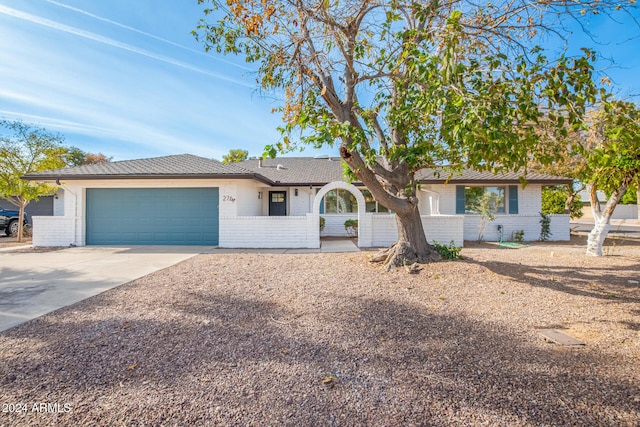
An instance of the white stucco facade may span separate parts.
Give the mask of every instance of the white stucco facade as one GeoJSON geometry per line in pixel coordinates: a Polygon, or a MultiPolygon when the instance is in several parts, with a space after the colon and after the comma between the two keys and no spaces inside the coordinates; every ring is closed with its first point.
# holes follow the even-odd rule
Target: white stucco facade
{"type": "MultiPolygon", "coordinates": [[[[207,188],[214,187],[219,189],[219,246],[230,248],[319,248],[321,236],[347,236],[344,226],[345,219],[358,219],[358,246],[363,247],[378,247],[391,245],[398,238],[395,214],[366,212],[364,198],[359,189],[343,181],[336,181],[323,186],[270,186],[253,179],[105,179],[101,180],[71,180],[62,182],[61,191],[54,204],[54,217],[33,217],[33,245],[38,246],[84,246],[86,242],[86,189],[91,188],[207,188]],[[320,213],[320,206],[326,193],[335,189],[343,189],[354,194],[358,204],[357,213],[342,214],[320,213]],[[269,195],[270,191],[284,191],[286,195],[286,216],[269,216],[269,195]],[[325,217],[325,227],[322,234],[319,229],[319,216],[325,217]]],[[[462,246],[465,240],[478,240],[479,215],[456,214],[456,185],[450,184],[424,185],[418,195],[425,233],[429,241],[462,246]]],[[[496,241],[500,236],[497,225],[503,225],[505,240],[510,240],[513,232],[521,230],[525,231],[525,240],[537,240],[540,234],[541,185],[531,184],[524,188],[518,186],[518,214],[499,214],[486,228],[483,240],[496,241]]],[[[551,224],[552,240],[569,240],[569,217],[565,215],[553,215],[551,224]]]]}

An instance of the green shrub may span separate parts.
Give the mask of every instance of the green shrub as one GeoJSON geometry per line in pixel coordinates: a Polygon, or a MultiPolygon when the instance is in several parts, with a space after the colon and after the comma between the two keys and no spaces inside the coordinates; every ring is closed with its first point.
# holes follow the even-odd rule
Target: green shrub
{"type": "Polygon", "coordinates": [[[324,230],[325,226],[325,218],[321,216],[318,218],[320,219],[319,223],[319,227],[321,232],[324,230]]]}
{"type": "Polygon", "coordinates": [[[461,258],[460,253],[463,248],[455,246],[453,239],[449,245],[450,246],[443,245],[438,243],[434,241],[433,246],[436,251],[441,255],[443,259],[450,260],[456,260],[461,258]]]}
{"type": "MultiPolygon", "coordinates": [[[[565,206],[568,196],[567,190],[566,186],[559,185],[561,186],[544,186],[542,189],[542,213],[547,214],[565,214],[565,206]]],[[[574,219],[579,218],[583,215],[582,208],[582,202],[580,196],[576,194],[570,206],[570,217],[574,219]]]]}
{"type": "Polygon", "coordinates": [[[540,212],[541,220],[540,218],[541,230],[540,237],[540,241],[545,241],[549,239],[549,238],[552,234],[550,230],[550,226],[551,220],[550,215],[540,212]]]}
{"type": "Polygon", "coordinates": [[[627,190],[623,196],[620,202],[620,204],[637,204],[638,200],[637,199],[638,190],[637,188],[638,184],[634,183],[632,183],[627,190]]]}
{"type": "Polygon", "coordinates": [[[524,230],[513,231],[513,241],[516,242],[520,243],[524,242],[524,234],[525,234],[524,230]]]}
{"type": "Polygon", "coordinates": [[[502,202],[502,198],[494,193],[485,192],[478,201],[474,209],[475,210],[480,213],[480,220],[478,242],[483,240],[486,227],[489,223],[495,220],[495,214],[497,211],[498,207],[502,202]]]}
{"type": "Polygon", "coordinates": [[[344,226],[347,233],[350,237],[354,237],[358,235],[358,220],[356,219],[349,219],[344,222],[344,226]]]}

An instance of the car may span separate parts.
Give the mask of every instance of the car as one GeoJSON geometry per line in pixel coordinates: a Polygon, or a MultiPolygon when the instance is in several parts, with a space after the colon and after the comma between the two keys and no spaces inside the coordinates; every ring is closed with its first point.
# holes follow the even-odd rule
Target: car
{"type": "MultiPolygon", "coordinates": [[[[4,230],[5,234],[9,236],[18,233],[18,225],[19,211],[13,210],[7,210],[0,208],[0,231],[4,230]]],[[[23,224],[27,224],[26,212],[24,215],[23,224]]]]}

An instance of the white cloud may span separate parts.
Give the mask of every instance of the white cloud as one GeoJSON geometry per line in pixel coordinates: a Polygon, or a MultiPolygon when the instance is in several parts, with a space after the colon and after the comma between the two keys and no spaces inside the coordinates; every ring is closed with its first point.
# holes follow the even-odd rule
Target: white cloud
{"type": "Polygon", "coordinates": [[[157,54],[104,36],[63,24],[44,18],[40,17],[8,7],[0,5],[0,13],[53,29],[84,38],[113,47],[131,52],[191,71],[241,86],[250,87],[254,86],[247,83],[218,73],[213,73],[203,69],[175,59],[162,55],[157,54]]]}
{"type": "Polygon", "coordinates": [[[235,67],[249,71],[254,69],[239,64],[206,54],[200,51],[152,34],[127,25],[122,24],[116,21],[105,18],[82,9],[78,8],[53,0],[45,0],[46,2],[78,13],[103,22],[134,32],[178,48],[218,61],[231,65],[235,67]]]}
{"type": "MultiPolygon", "coordinates": [[[[65,6],[44,8],[28,13],[0,5],[0,39],[13,41],[0,49],[0,116],[28,121],[64,135],[68,144],[121,159],[189,152],[219,159],[232,148],[247,148],[252,156],[260,154],[266,144],[272,143],[279,137],[276,129],[278,117],[269,114],[270,102],[252,94],[255,85],[252,79],[246,84],[229,77],[213,78],[202,55],[196,56],[156,37],[146,40],[147,34],[109,20],[65,6]],[[92,25],[90,32],[77,27],[83,25],[92,25]],[[99,19],[108,25],[103,25],[91,19],[99,19]],[[112,24],[127,31],[110,28],[112,24]]],[[[238,70],[215,63],[220,72],[232,77],[238,76],[238,70]]],[[[172,6],[168,12],[181,10],[182,6],[172,6]]],[[[186,17],[177,15],[176,26],[186,17]]]]}

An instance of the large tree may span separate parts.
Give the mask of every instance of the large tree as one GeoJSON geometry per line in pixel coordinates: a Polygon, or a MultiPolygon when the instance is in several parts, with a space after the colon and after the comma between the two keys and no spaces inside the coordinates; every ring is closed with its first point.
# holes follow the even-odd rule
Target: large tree
{"type": "MultiPolygon", "coordinates": [[[[40,171],[59,168],[65,166],[64,156],[66,152],[66,148],[62,146],[63,137],[59,135],[50,133],[44,129],[18,121],[0,120],[0,198],[4,198],[19,208],[20,218],[24,218],[24,210],[29,202],[34,201],[43,196],[52,194],[56,188],[43,183],[23,180],[22,177],[27,174],[40,171]]],[[[20,243],[23,239],[23,222],[19,220],[18,237],[20,243]]]]}
{"type": "Polygon", "coordinates": [[[95,153],[87,152],[75,146],[68,147],[65,156],[65,160],[68,166],[77,166],[93,164],[99,164],[111,162],[112,158],[105,155],[101,153],[95,153]]]}
{"type": "Polygon", "coordinates": [[[582,216],[581,209],[581,200],[578,194],[582,191],[586,189],[586,185],[579,180],[584,176],[587,169],[586,160],[582,149],[576,151],[576,143],[580,143],[584,132],[579,127],[573,129],[567,125],[567,134],[570,135],[571,142],[568,145],[565,140],[550,142],[550,144],[556,143],[555,149],[557,156],[553,163],[547,164],[542,164],[536,161],[532,161],[528,166],[529,170],[552,175],[573,178],[572,183],[552,188],[543,188],[542,197],[542,213],[553,214],[563,213],[571,215],[571,218],[577,218],[582,216]],[[562,199],[563,209],[557,209],[557,202],[562,199]],[[554,208],[548,209],[552,204],[554,208]]]}
{"type": "Polygon", "coordinates": [[[547,186],[542,187],[542,196],[541,213],[546,214],[568,214],[572,220],[583,216],[583,207],[581,199],[579,195],[575,194],[574,186],[570,184],[565,185],[547,186]]]}
{"type": "Polygon", "coordinates": [[[613,100],[602,103],[599,109],[592,111],[588,116],[588,131],[584,133],[581,144],[575,144],[575,151],[582,151],[586,167],[580,180],[588,185],[591,207],[594,219],[594,228],[589,234],[587,244],[587,255],[602,256],[603,245],[610,227],[610,220],[615,208],[626,192],[637,180],[640,175],[640,109],[635,103],[613,100]],[[597,198],[597,190],[601,190],[610,195],[603,208],[597,198]]]}
{"type": "MultiPolygon", "coordinates": [[[[590,233],[587,244],[587,255],[601,256],[604,242],[610,227],[610,219],[617,205],[626,199],[631,200],[635,198],[636,184],[640,171],[640,111],[637,105],[631,102],[617,100],[609,95],[600,100],[599,104],[586,112],[582,125],[573,129],[567,128],[570,141],[554,141],[555,149],[561,155],[553,164],[543,165],[532,163],[529,167],[541,172],[565,176],[573,178],[579,185],[569,185],[565,191],[565,213],[573,213],[574,209],[567,211],[570,204],[575,205],[574,198],[579,191],[587,188],[595,225],[590,233]],[[596,195],[598,190],[602,190],[609,197],[603,207],[596,195]]],[[[548,207],[553,197],[549,190],[543,190],[543,210],[548,207]]]]}
{"type": "Polygon", "coordinates": [[[387,268],[413,261],[425,262],[438,257],[426,240],[418,208],[416,170],[445,164],[449,169],[473,168],[494,171],[524,168],[534,154],[541,163],[549,163],[559,154],[545,144],[545,136],[566,137],[565,125],[578,124],[587,103],[595,101],[596,90],[591,77],[593,52],[586,50],[582,58],[546,58],[532,40],[544,33],[550,37],[564,32],[561,19],[625,5],[606,1],[556,1],[500,0],[496,2],[376,0],[197,0],[211,5],[194,34],[209,50],[244,55],[247,61],[259,63],[259,82],[264,89],[274,89],[282,94],[283,140],[266,149],[271,154],[293,148],[300,143],[316,146],[339,144],[340,154],[355,178],[364,184],[378,201],[396,213],[398,242],[377,258],[387,263],[387,268]]]}
{"type": "Polygon", "coordinates": [[[227,164],[241,162],[248,158],[248,151],[241,149],[231,149],[227,155],[223,155],[222,159],[222,163],[227,164]]]}

